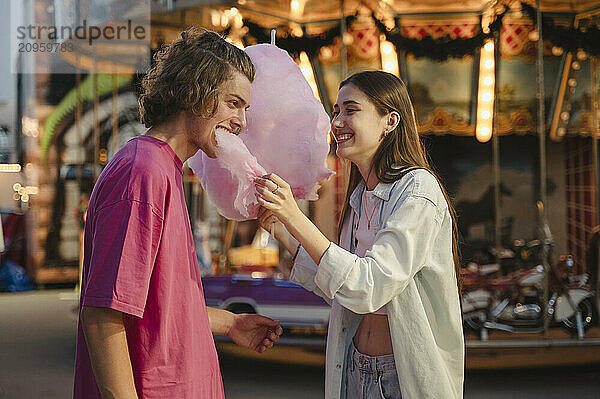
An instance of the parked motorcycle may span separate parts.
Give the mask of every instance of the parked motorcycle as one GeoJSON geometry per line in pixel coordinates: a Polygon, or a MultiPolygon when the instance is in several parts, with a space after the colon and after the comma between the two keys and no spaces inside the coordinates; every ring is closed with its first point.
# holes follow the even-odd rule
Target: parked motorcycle
{"type": "MultiPolygon", "coordinates": [[[[544,269],[542,263],[530,268],[518,270],[497,278],[488,278],[489,275],[501,269],[498,265],[486,265],[473,268],[463,275],[464,289],[462,298],[463,318],[466,327],[483,334],[489,329],[501,330],[511,332],[538,332],[544,330],[544,301],[543,297],[544,269]]],[[[547,306],[547,313],[552,323],[558,324],[571,333],[577,333],[581,338],[585,329],[595,324],[598,316],[593,292],[587,285],[587,275],[572,275],[574,262],[572,256],[562,256],[557,264],[553,265],[549,273],[549,292],[547,306]]],[[[545,223],[542,230],[544,238],[541,242],[545,249],[535,245],[535,252],[547,257],[554,244],[548,227],[545,223]]]]}

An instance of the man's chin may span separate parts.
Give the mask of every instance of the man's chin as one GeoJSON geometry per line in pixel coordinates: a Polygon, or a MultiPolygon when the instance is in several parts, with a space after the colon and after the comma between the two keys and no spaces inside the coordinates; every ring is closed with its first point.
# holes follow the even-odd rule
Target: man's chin
{"type": "Polygon", "coordinates": [[[216,158],[216,143],[210,144],[212,143],[205,143],[195,142],[193,143],[197,150],[196,149],[196,153],[199,149],[201,151],[210,158],[216,158]]]}

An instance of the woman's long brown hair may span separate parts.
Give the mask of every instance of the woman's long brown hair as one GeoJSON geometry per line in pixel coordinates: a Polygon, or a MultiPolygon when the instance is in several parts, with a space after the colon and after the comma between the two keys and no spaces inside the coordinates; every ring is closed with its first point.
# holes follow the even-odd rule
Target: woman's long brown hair
{"type": "MultiPolygon", "coordinates": [[[[413,107],[404,82],[393,74],[381,71],[365,71],[354,74],[340,83],[339,89],[348,84],[352,84],[364,93],[375,107],[380,116],[384,116],[395,110],[400,116],[400,121],[397,127],[384,137],[375,154],[371,169],[382,183],[392,183],[404,176],[407,168],[421,168],[426,170],[434,176],[438,182],[447,203],[452,222],[452,247],[454,264],[459,293],[461,292],[460,266],[456,214],[448,195],[439,178],[430,165],[418,133],[413,107]]],[[[355,164],[351,163],[346,194],[338,225],[338,240],[344,220],[348,212],[350,196],[362,178],[359,169],[355,164]]]]}

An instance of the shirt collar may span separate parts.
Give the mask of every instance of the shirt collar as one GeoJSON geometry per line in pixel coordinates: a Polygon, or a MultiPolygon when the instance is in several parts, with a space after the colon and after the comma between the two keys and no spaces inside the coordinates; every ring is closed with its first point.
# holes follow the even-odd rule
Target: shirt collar
{"type": "MultiPolygon", "coordinates": [[[[361,179],[351,195],[349,200],[349,204],[354,211],[358,213],[360,206],[362,194],[365,188],[365,182],[361,179]]],[[[394,183],[384,183],[380,182],[373,191],[373,195],[385,201],[389,201],[392,187],[394,183]]]]}

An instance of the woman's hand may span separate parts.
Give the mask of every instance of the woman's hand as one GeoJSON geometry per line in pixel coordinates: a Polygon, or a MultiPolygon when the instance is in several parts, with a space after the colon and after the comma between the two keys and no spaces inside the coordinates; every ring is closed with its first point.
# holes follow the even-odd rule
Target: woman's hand
{"type": "Polygon", "coordinates": [[[294,198],[288,183],[275,174],[269,174],[259,178],[254,179],[257,195],[257,199],[260,205],[268,211],[264,213],[261,219],[261,225],[268,231],[270,228],[270,223],[274,223],[278,220],[287,226],[295,220],[302,214],[294,198]],[[269,223],[267,226],[263,225],[263,219],[265,223],[269,223]]]}
{"type": "Polygon", "coordinates": [[[270,174],[254,180],[257,192],[257,199],[259,203],[266,211],[261,214],[261,224],[273,222],[275,217],[282,222],[288,234],[283,234],[284,239],[278,238],[293,255],[297,250],[297,244],[301,243],[304,248],[315,262],[319,264],[321,258],[330,245],[330,241],[319,230],[301,211],[295,201],[289,185],[285,181],[275,174],[270,174]]]}
{"type": "Polygon", "coordinates": [[[272,211],[268,210],[268,209],[261,206],[257,216],[259,223],[260,227],[269,232],[273,230],[275,234],[275,238],[278,239],[277,232],[282,230],[280,229],[285,229],[285,227],[279,220],[272,211]]]}
{"type": "Polygon", "coordinates": [[[288,231],[285,226],[281,223],[273,213],[273,212],[263,207],[261,207],[258,213],[258,219],[261,227],[267,231],[273,228],[274,236],[290,253],[293,256],[297,250],[298,242],[288,231]]]}

